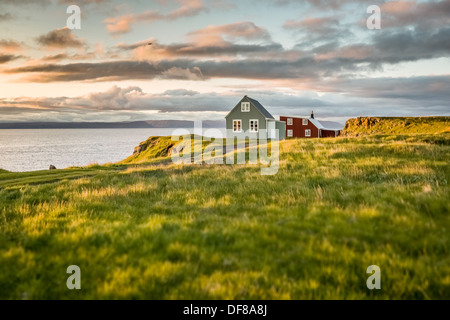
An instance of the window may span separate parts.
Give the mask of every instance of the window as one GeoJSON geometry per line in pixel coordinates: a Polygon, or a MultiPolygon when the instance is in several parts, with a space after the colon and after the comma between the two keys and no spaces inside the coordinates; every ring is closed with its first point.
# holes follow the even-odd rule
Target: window
{"type": "Polygon", "coordinates": [[[242,132],[242,121],[240,120],[233,120],[233,132],[242,132]]]}
{"type": "Polygon", "coordinates": [[[287,130],[287,136],[289,137],[293,137],[293,130],[287,130]]]}
{"type": "Polygon", "coordinates": [[[287,125],[293,125],[293,119],[291,118],[287,118],[287,125]]]}
{"type": "Polygon", "coordinates": [[[241,105],[241,112],[250,112],[250,103],[248,102],[242,102],[241,105]]]}
{"type": "Polygon", "coordinates": [[[308,119],[303,119],[302,121],[302,125],[305,125],[303,126],[308,125],[308,119]]]}
{"type": "Polygon", "coordinates": [[[309,129],[305,130],[305,137],[311,137],[311,131],[312,130],[309,129]]]}
{"type": "Polygon", "coordinates": [[[250,132],[258,132],[258,120],[249,120],[249,127],[250,132]]]}

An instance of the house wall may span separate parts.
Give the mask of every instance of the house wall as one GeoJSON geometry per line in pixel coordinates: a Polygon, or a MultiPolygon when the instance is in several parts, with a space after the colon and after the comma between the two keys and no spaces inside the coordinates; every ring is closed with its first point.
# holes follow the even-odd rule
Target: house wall
{"type": "Polygon", "coordinates": [[[339,136],[340,134],[340,130],[335,130],[337,131],[331,130],[322,130],[322,137],[332,137],[339,136]]]}
{"type": "Polygon", "coordinates": [[[282,140],[286,139],[286,123],[281,121],[277,121],[276,124],[276,129],[280,130],[279,131],[279,139],[282,140]]]}
{"type": "Polygon", "coordinates": [[[319,130],[312,122],[308,120],[308,125],[304,125],[302,124],[303,118],[298,118],[282,116],[281,115],[280,120],[286,123],[286,130],[285,132],[286,138],[290,138],[287,133],[288,130],[293,130],[293,138],[317,138],[319,137],[319,130]],[[306,137],[305,134],[305,130],[308,130],[307,129],[311,130],[311,135],[310,137],[306,137]],[[288,117],[293,119],[293,124],[288,126],[287,121],[288,117]]]}

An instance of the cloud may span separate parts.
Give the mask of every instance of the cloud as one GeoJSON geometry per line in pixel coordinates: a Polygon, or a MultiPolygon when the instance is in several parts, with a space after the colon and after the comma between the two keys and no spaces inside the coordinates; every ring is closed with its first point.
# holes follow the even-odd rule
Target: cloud
{"type": "Polygon", "coordinates": [[[156,40],[152,39],[148,39],[148,40],[139,41],[132,44],[127,44],[122,42],[116,45],[115,47],[120,50],[123,51],[127,51],[134,50],[140,47],[147,47],[149,44],[154,42],[156,40]]]}
{"type": "Polygon", "coordinates": [[[41,57],[41,61],[47,62],[48,61],[61,61],[69,58],[69,56],[68,55],[64,53],[59,53],[61,54],[52,55],[48,55],[42,58],[41,57]]]}
{"type": "Polygon", "coordinates": [[[18,59],[23,58],[23,56],[7,54],[1,54],[0,52],[0,64],[4,64],[18,59]]]}
{"type": "Polygon", "coordinates": [[[402,27],[410,25],[431,28],[441,27],[450,24],[450,0],[442,0],[444,1],[422,2],[418,3],[417,1],[396,1],[383,3],[381,6],[382,18],[382,28],[397,27],[402,27]]]}
{"type": "Polygon", "coordinates": [[[225,42],[221,44],[213,44],[209,45],[205,44],[189,43],[183,43],[167,45],[160,44],[154,40],[152,46],[140,45],[139,43],[131,45],[123,45],[119,46],[120,50],[134,50],[133,54],[136,59],[143,60],[162,60],[166,59],[199,58],[210,59],[214,57],[218,59],[221,57],[228,60],[234,57],[242,56],[261,57],[267,54],[274,53],[282,54],[283,50],[282,45],[273,43],[271,44],[236,44],[228,42],[225,42]]]}
{"type": "Polygon", "coordinates": [[[12,15],[9,13],[0,13],[0,23],[4,21],[7,21],[12,20],[12,15]]]}
{"type": "Polygon", "coordinates": [[[2,0],[1,4],[4,5],[13,5],[18,6],[34,4],[39,5],[47,5],[51,3],[51,0],[2,0]]]}
{"type": "Polygon", "coordinates": [[[45,47],[52,48],[82,48],[85,44],[84,40],[78,39],[72,32],[69,28],[65,27],[61,29],[52,30],[48,33],[44,35],[39,36],[36,40],[39,44],[45,47]]]}
{"type": "MultiPolygon", "coordinates": [[[[103,81],[167,79],[202,80],[213,78],[231,78],[269,80],[292,79],[296,82],[332,77],[341,77],[349,73],[361,73],[365,71],[380,70],[384,65],[450,56],[450,26],[437,29],[394,29],[374,34],[367,42],[353,43],[340,46],[338,42],[331,42],[308,50],[299,48],[285,50],[281,45],[271,42],[263,43],[271,38],[266,31],[251,23],[244,22],[228,25],[209,27],[188,34],[191,43],[164,45],[154,41],[150,47],[143,41],[129,45],[121,43],[115,48],[120,51],[133,51],[134,59],[125,59],[118,61],[83,63],[29,65],[2,71],[3,73],[28,75],[24,81],[48,82],[63,81],[103,81]],[[254,44],[246,43],[242,44],[231,42],[240,40],[262,42],[254,44]]],[[[322,25],[315,22],[311,25],[322,25]]]]}
{"type": "MultiPolygon", "coordinates": [[[[53,0],[2,0],[2,5],[17,6],[39,5],[44,6],[53,4],[56,2],[53,0]]],[[[108,1],[106,0],[80,0],[76,1],[76,3],[72,0],[58,0],[57,2],[60,4],[70,5],[74,4],[83,5],[96,4],[100,4],[105,3],[108,1]]]]}
{"type": "Polygon", "coordinates": [[[111,34],[118,35],[128,33],[132,30],[132,23],[141,22],[151,22],[163,19],[163,17],[158,12],[154,11],[147,11],[138,15],[134,14],[129,14],[117,17],[104,19],[104,23],[106,24],[107,29],[111,34]]]}
{"type": "Polygon", "coordinates": [[[164,79],[181,80],[203,80],[205,79],[200,69],[201,68],[196,67],[188,68],[173,67],[168,69],[161,72],[160,77],[160,78],[164,79]]]}
{"type": "Polygon", "coordinates": [[[158,11],[148,11],[138,14],[128,14],[116,17],[104,19],[104,22],[109,32],[114,35],[119,35],[129,33],[132,29],[132,25],[136,23],[140,23],[144,22],[149,23],[160,20],[173,20],[185,17],[195,16],[203,12],[208,11],[201,0],[180,0],[180,7],[173,11],[166,14],[163,14],[158,11]]]}
{"type": "Polygon", "coordinates": [[[325,81],[318,85],[319,90],[338,92],[348,96],[359,97],[365,97],[381,99],[389,99],[391,102],[395,100],[405,100],[414,101],[418,104],[424,103],[427,104],[435,102],[446,105],[450,99],[450,76],[420,76],[422,77],[399,78],[386,78],[344,79],[325,81]]]}
{"type": "Polygon", "coordinates": [[[171,12],[165,16],[167,19],[172,20],[184,17],[188,17],[195,16],[202,12],[207,11],[209,10],[206,8],[201,0],[181,0],[181,6],[177,9],[171,12]]]}
{"type": "Polygon", "coordinates": [[[187,34],[188,38],[195,43],[202,45],[206,45],[223,44],[228,41],[242,40],[249,41],[264,41],[269,42],[271,41],[271,37],[269,33],[266,29],[256,26],[253,22],[245,21],[247,22],[239,22],[231,24],[215,26],[210,26],[187,34]]]}
{"type": "Polygon", "coordinates": [[[337,10],[342,8],[347,7],[358,5],[367,7],[369,5],[378,5],[384,2],[384,0],[305,0],[301,1],[295,0],[265,0],[268,4],[279,6],[291,6],[293,5],[298,6],[302,6],[306,3],[311,7],[315,9],[328,10],[337,10]]]}
{"type": "Polygon", "coordinates": [[[144,95],[142,89],[138,87],[128,87],[123,89],[115,86],[105,92],[93,93],[89,94],[84,97],[72,99],[67,99],[66,103],[71,106],[102,110],[135,109],[131,104],[133,101],[138,99],[144,95]]]}
{"type": "Polygon", "coordinates": [[[187,36],[188,42],[171,44],[167,45],[161,44],[155,39],[149,39],[131,44],[121,43],[117,44],[115,48],[120,51],[133,51],[133,56],[139,60],[149,60],[153,61],[157,60],[190,58],[194,57],[199,58],[210,59],[211,57],[227,59],[234,57],[252,56],[261,58],[266,55],[275,53],[282,54],[283,48],[281,45],[273,42],[269,33],[266,29],[257,26],[251,22],[235,22],[237,23],[215,26],[211,26],[188,33],[187,36]]]}
{"type": "Polygon", "coordinates": [[[49,64],[35,65],[7,70],[5,71],[10,74],[19,73],[37,73],[36,77],[30,77],[27,81],[44,83],[48,82],[73,81],[83,81],[87,80],[96,81],[115,81],[131,79],[141,79],[148,80],[156,78],[190,80],[199,80],[204,79],[201,71],[198,67],[189,65],[189,63],[183,63],[175,64],[165,61],[155,63],[151,63],[140,61],[115,61],[113,62],[89,63],[75,63],[63,65],[53,64],[49,64]]]}
{"type": "MultiPolygon", "coordinates": [[[[77,1],[78,5],[82,5],[99,4],[103,4],[108,2],[108,0],[79,0],[77,1]]],[[[60,4],[73,5],[74,3],[74,1],[72,0],[60,0],[58,1],[60,4]]]]}
{"type": "Polygon", "coordinates": [[[161,94],[164,96],[194,96],[199,94],[201,94],[197,91],[182,89],[177,89],[173,90],[168,90],[161,94]]]}
{"type": "Polygon", "coordinates": [[[35,65],[5,70],[9,74],[33,73],[38,75],[25,79],[26,81],[43,83],[65,81],[113,81],[137,79],[151,80],[155,78],[196,80],[205,79],[210,77],[223,78],[263,79],[280,78],[303,78],[313,75],[311,67],[315,60],[308,59],[301,61],[293,62],[277,61],[256,61],[250,60],[217,62],[213,61],[178,60],[170,61],[165,60],[154,63],[143,61],[122,61],[91,63],[74,63],[62,65],[52,64],[35,65]]]}
{"type": "Polygon", "coordinates": [[[362,116],[396,116],[449,115],[448,104],[450,97],[450,76],[441,76],[437,77],[418,77],[393,79],[387,78],[320,81],[319,85],[324,93],[320,95],[310,91],[298,91],[294,93],[284,93],[261,89],[257,90],[239,89],[220,93],[210,92],[204,93],[183,89],[178,89],[152,94],[144,92],[139,86],[122,87],[114,86],[103,92],[95,92],[77,97],[56,97],[0,99],[0,110],[3,122],[21,117],[35,115],[32,119],[73,121],[77,119],[102,121],[106,119],[113,121],[159,119],[208,119],[222,119],[245,94],[257,99],[267,107],[273,115],[290,115],[297,116],[308,115],[312,108],[319,119],[330,119],[342,121],[349,117],[362,116]]]}
{"type": "Polygon", "coordinates": [[[2,39],[4,40],[0,40],[0,50],[4,52],[15,52],[22,51],[24,46],[24,44],[20,42],[12,40],[8,40],[2,39]]]}
{"type": "Polygon", "coordinates": [[[366,61],[374,64],[387,63],[396,63],[404,61],[416,61],[422,59],[428,59],[440,57],[450,57],[450,27],[447,26],[439,29],[417,29],[411,30],[407,29],[388,31],[375,35],[370,46],[373,52],[366,61]]]}
{"type": "Polygon", "coordinates": [[[295,20],[289,20],[284,23],[283,28],[293,30],[302,29],[308,32],[312,32],[316,33],[325,34],[330,32],[334,32],[339,24],[339,20],[334,16],[332,17],[308,18],[299,21],[295,20]]]}

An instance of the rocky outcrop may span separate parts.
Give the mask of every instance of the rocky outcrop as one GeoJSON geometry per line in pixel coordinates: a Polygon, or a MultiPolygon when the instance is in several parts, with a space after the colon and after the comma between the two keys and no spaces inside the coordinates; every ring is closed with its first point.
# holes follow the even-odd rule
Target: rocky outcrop
{"type": "Polygon", "coordinates": [[[138,154],[142,152],[146,149],[146,146],[142,145],[138,145],[140,146],[135,147],[133,152],[133,156],[134,155],[138,154]]]}
{"type": "Polygon", "coordinates": [[[57,169],[54,165],[50,165],[49,170],[56,170],[57,169]]]}

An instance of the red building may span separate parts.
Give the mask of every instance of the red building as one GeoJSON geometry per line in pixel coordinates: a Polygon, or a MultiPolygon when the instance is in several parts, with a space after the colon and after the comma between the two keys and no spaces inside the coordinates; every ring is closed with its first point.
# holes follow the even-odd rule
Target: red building
{"type": "Polygon", "coordinates": [[[318,120],[314,119],[314,113],[312,112],[310,118],[289,117],[285,116],[280,116],[280,120],[286,123],[286,138],[315,138],[336,137],[340,135],[340,130],[338,129],[327,128],[323,125],[318,120]]]}

